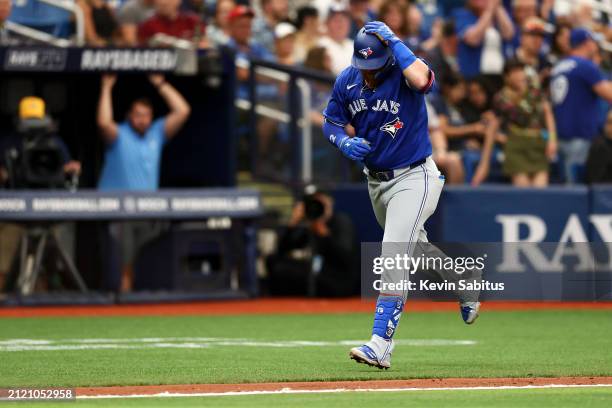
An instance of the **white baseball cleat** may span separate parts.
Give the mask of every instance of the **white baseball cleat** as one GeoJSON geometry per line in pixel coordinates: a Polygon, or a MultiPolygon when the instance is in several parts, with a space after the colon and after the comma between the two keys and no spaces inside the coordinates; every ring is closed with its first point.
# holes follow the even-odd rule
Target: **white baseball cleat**
{"type": "Polygon", "coordinates": [[[386,340],[379,337],[380,336],[373,335],[372,340],[361,346],[352,348],[349,353],[349,357],[359,363],[363,363],[381,369],[386,369],[390,368],[391,364],[390,362],[391,356],[394,346],[393,340],[386,340]]]}
{"type": "Polygon", "coordinates": [[[465,302],[460,304],[460,309],[461,315],[463,319],[466,324],[471,324],[479,317],[480,302],[465,302]]]}

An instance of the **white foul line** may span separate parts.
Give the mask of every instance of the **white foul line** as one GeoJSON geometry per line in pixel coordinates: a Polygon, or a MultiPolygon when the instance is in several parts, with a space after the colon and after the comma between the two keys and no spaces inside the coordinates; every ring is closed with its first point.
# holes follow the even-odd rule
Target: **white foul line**
{"type": "Polygon", "coordinates": [[[341,388],[335,389],[305,390],[285,388],[279,390],[259,391],[240,391],[218,392],[186,393],[178,393],[164,392],[156,394],[104,395],[94,395],[76,396],[77,399],[99,399],[122,398],[165,398],[188,397],[236,396],[259,395],[292,394],[342,393],[357,392],[393,392],[416,391],[453,391],[476,390],[504,390],[527,389],[577,388],[591,388],[612,387],[612,384],[551,384],[549,385],[504,386],[486,386],[464,387],[429,387],[419,388],[415,387],[401,388],[359,389],[349,389],[341,388]]]}
{"type": "MultiPolygon", "coordinates": [[[[190,349],[205,349],[213,347],[259,347],[282,348],[320,347],[337,346],[356,346],[363,343],[359,340],[315,341],[307,340],[271,340],[236,338],[189,337],[153,337],[149,338],[92,338],[70,339],[0,339],[0,352],[47,351],[130,349],[146,349],[167,348],[190,349]]],[[[398,339],[395,345],[422,347],[473,346],[478,343],[473,340],[445,339],[398,339]]]]}

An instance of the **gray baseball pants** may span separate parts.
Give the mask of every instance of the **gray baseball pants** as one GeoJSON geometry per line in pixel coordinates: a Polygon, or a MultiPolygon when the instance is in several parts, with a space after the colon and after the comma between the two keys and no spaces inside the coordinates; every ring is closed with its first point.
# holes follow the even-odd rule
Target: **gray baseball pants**
{"type": "MultiPolygon", "coordinates": [[[[368,179],[368,189],[374,212],[378,222],[384,230],[381,257],[394,257],[398,254],[419,255],[434,258],[438,257],[447,258],[445,254],[433,244],[428,243],[427,234],[423,224],[435,212],[444,183],[444,179],[430,155],[423,164],[412,168],[394,170],[394,178],[388,181],[379,181],[368,175],[368,170],[364,169],[368,179]]],[[[383,283],[390,282],[399,282],[410,278],[408,271],[392,269],[384,271],[381,277],[383,283]]],[[[439,279],[457,283],[461,279],[467,278],[450,270],[439,269],[426,271],[439,279]]],[[[456,292],[461,302],[478,301],[478,292],[470,291],[456,292]]],[[[400,296],[406,301],[408,290],[385,290],[383,294],[393,296],[400,296]]]]}

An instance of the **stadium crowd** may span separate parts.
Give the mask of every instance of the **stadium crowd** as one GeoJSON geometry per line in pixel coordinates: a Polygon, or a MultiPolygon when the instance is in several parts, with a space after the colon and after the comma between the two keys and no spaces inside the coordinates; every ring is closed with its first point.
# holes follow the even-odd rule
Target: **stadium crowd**
{"type": "MultiPolygon", "coordinates": [[[[511,182],[515,185],[543,187],[551,182],[612,182],[612,157],[600,153],[611,149],[610,132],[605,132],[609,103],[612,99],[612,84],[610,80],[608,41],[612,39],[609,2],[595,0],[252,0],[128,0],[110,3],[104,0],[75,0],[84,12],[86,43],[91,46],[153,46],[159,44],[160,35],[188,41],[198,48],[229,47],[237,53],[238,97],[246,97],[248,73],[248,60],[254,58],[323,71],[335,76],[350,64],[353,48],[351,39],[364,23],[376,19],[384,22],[434,69],[438,87],[428,96],[429,120],[435,159],[450,183],[511,182]]],[[[319,127],[329,88],[316,86],[312,117],[313,129],[319,127]]],[[[0,22],[11,18],[11,1],[0,0],[0,22]]],[[[283,90],[263,83],[257,91],[274,96],[283,90]]],[[[6,30],[0,30],[0,41],[6,43],[12,39],[6,30]]],[[[262,133],[274,133],[279,128],[270,127],[262,133]]],[[[263,140],[272,140],[271,135],[264,135],[263,140]]]]}

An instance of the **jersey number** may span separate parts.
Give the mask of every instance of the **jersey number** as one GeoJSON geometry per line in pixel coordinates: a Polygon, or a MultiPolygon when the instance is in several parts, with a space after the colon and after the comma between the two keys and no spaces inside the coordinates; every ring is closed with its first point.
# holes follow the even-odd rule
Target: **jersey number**
{"type": "Polygon", "coordinates": [[[567,95],[569,88],[569,82],[566,76],[562,75],[553,79],[551,83],[551,98],[554,105],[559,105],[563,103],[567,95]]]}

